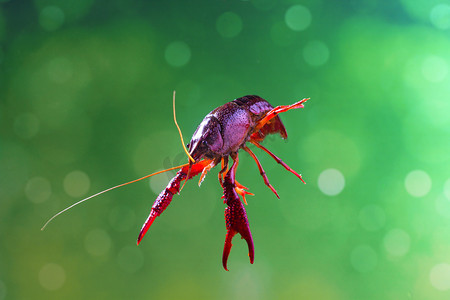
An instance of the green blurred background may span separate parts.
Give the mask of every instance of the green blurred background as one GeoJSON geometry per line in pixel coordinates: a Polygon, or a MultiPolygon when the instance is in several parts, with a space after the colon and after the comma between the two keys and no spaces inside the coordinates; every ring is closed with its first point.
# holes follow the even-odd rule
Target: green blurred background
{"type": "Polygon", "coordinates": [[[340,1],[309,0],[189,1],[0,0],[0,299],[437,299],[450,299],[450,0],[340,1]],[[290,137],[286,142],[273,135],[264,144],[305,177],[306,186],[258,149],[254,149],[282,200],[278,200],[264,184],[254,163],[247,153],[241,153],[237,179],[255,193],[246,207],[255,244],[255,264],[249,265],[246,242],[236,237],[229,261],[230,273],[222,269],[221,258],[225,234],[224,207],[215,168],[199,188],[193,179],[154,225],[138,248],[136,237],[157,195],[174,173],[163,175],[105,194],[60,216],[41,233],[41,225],[58,210],[103,189],[186,161],[173,120],[171,96],[176,89],[178,120],[187,140],[205,115],[214,108],[242,95],[258,94],[274,105],[290,104],[304,97],[311,97],[304,109],[286,112],[281,116],[290,137]]]}

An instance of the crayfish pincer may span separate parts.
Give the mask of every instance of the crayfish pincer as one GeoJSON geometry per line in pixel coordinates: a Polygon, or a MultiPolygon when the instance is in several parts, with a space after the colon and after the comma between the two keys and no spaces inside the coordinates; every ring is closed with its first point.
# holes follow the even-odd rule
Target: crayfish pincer
{"type": "Polygon", "coordinates": [[[254,262],[254,246],[245,209],[239,197],[240,194],[246,204],[245,194],[254,195],[247,191],[247,188],[236,181],[235,176],[238,163],[238,151],[242,149],[250,154],[256,163],[265,183],[279,199],[278,194],[269,181],[264,170],[255,154],[245,144],[249,142],[266,152],[277,162],[304,182],[300,174],[294,171],[279,158],[259,143],[269,134],[279,133],[283,139],[287,138],[286,130],[278,115],[278,114],[292,109],[301,108],[308,99],[304,99],[291,105],[280,106],[274,107],[261,97],[253,95],[249,95],[231,101],[211,111],[201,122],[188,145],[190,161],[179,170],[176,175],[159,195],[153,205],[149,215],[140,232],[137,242],[138,245],[153,222],[167,207],[170,203],[174,194],[179,192],[181,181],[190,179],[201,173],[199,184],[203,181],[204,177],[209,170],[220,163],[219,181],[223,189],[223,198],[226,205],[225,212],[226,228],[227,230],[222,260],[223,266],[227,271],[227,261],[232,245],[232,238],[238,232],[248,245],[250,262],[254,262]],[[234,161],[228,171],[229,156],[234,161]]]}
{"type": "Polygon", "coordinates": [[[254,262],[254,245],[245,208],[240,199],[239,194],[246,205],[246,195],[253,195],[242,185],[235,180],[236,170],[239,162],[238,157],[238,151],[242,149],[250,154],[255,161],[264,182],[279,199],[278,193],[270,183],[264,170],[255,154],[247,147],[246,142],[251,143],[269,154],[275,161],[304,182],[301,176],[270,151],[260,144],[268,134],[280,134],[283,139],[287,138],[286,130],[278,115],[291,109],[304,108],[303,104],[309,99],[301,100],[293,104],[274,107],[261,97],[253,95],[241,97],[225,104],[211,111],[203,120],[198,127],[186,148],[184,144],[182,135],[175,118],[175,91],[174,94],[174,120],[179,132],[183,147],[189,158],[189,163],[147,175],[138,179],[112,187],[79,201],[57,213],[44,224],[41,231],[58,215],[85,201],[116,188],[121,187],[170,170],[179,170],[176,174],[156,199],[147,218],[140,231],[137,242],[138,245],[154,221],[170,204],[174,194],[178,193],[182,190],[181,181],[185,182],[200,173],[199,186],[209,170],[220,163],[221,169],[218,174],[218,178],[223,190],[222,198],[227,207],[225,208],[226,234],[222,260],[224,269],[227,270],[227,261],[232,245],[232,239],[238,232],[248,245],[250,262],[254,262]],[[228,170],[229,156],[234,161],[228,170]]]}

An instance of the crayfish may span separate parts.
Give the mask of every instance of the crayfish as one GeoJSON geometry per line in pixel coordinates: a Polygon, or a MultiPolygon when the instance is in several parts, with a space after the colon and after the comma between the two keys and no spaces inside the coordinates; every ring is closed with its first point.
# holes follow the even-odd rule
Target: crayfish
{"type": "Polygon", "coordinates": [[[254,95],[245,96],[234,100],[216,108],[206,115],[196,130],[186,148],[175,116],[175,92],[174,95],[174,119],[180,135],[184,149],[189,158],[189,163],[154,173],[143,177],[108,189],[84,199],[72,205],[55,215],[46,223],[42,229],[56,216],[78,204],[98,195],[116,188],[171,170],[180,169],[156,199],[147,218],[140,231],[137,241],[138,245],[154,221],[170,204],[174,194],[179,193],[182,188],[181,182],[186,181],[200,174],[199,186],[209,170],[220,164],[221,168],[218,174],[218,178],[223,191],[222,199],[227,206],[225,210],[225,218],[227,230],[222,258],[223,268],[228,271],[227,262],[232,245],[232,239],[238,233],[247,241],[250,263],[254,263],[254,245],[245,208],[240,199],[239,194],[246,205],[246,195],[252,195],[246,187],[236,181],[236,171],[239,162],[238,151],[243,148],[255,161],[266,186],[279,198],[278,193],[270,183],[266,174],[258,159],[251,149],[247,147],[246,142],[251,143],[271,156],[276,162],[295,175],[304,183],[302,176],[292,169],[277,156],[260,144],[268,134],[279,134],[283,139],[287,138],[286,130],[278,114],[292,109],[303,108],[308,98],[303,99],[293,104],[274,107],[261,97],[254,95]],[[231,166],[228,170],[229,156],[233,161],[231,166]]]}

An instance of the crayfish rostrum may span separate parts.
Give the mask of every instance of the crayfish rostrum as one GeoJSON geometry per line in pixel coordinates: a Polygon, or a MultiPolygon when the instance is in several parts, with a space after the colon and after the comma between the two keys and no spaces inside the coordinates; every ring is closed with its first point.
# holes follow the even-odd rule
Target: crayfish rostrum
{"type": "MultiPolygon", "coordinates": [[[[140,231],[137,242],[138,245],[154,221],[169,206],[174,194],[179,193],[182,187],[181,182],[186,181],[200,174],[199,186],[210,169],[220,164],[221,168],[218,175],[219,182],[223,189],[223,200],[226,205],[225,212],[226,229],[227,229],[222,259],[223,267],[227,270],[227,261],[232,245],[232,239],[238,232],[246,241],[248,246],[250,262],[254,262],[254,245],[245,208],[238,195],[241,195],[245,204],[247,194],[252,195],[246,188],[235,180],[237,166],[239,162],[238,151],[242,149],[250,154],[255,161],[264,182],[279,199],[278,194],[269,181],[264,170],[255,154],[247,147],[246,143],[250,142],[267,153],[277,162],[304,182],[301,176],[270,151],[260,144],[268,134],[280,134],[283,139],[287,138],[286,130],[278,114],[293,109],[302,108],[308,97],[293,104],[274,107],[261,97],[254,95],[249,95],[234,100],[218,107],[205,116],[195,132],[185,150],[189,157],[189,163],[151,174],[135,180],[110,188],[80,201],[63,210],[51,218],[42,229],[54,218],[63,212],[78,204],[98,195],[111,190],[169,170],[180,169],[156,199],[147,218],[140,231]],[[229,156],[234,161],[228,170],[229,156]]],[[[175,115],[174,109],[174,118],[177,126],[175,115]]]]}

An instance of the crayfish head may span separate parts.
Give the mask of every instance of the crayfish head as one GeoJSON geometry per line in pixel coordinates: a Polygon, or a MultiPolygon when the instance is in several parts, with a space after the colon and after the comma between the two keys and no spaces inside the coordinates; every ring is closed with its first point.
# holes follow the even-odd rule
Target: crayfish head
{"type": "Polygon", "coordinates": [[[214,158],[221,154],[221,150],[223,146],[223,141],[221,133],[221,127],[219,122],[216,117],[208,115],[204,119],[200,124],[194,134],[189,144],[188,145],[189,149],[189,153],[195,161],[199,160],[203,157],[214,158]]]}

